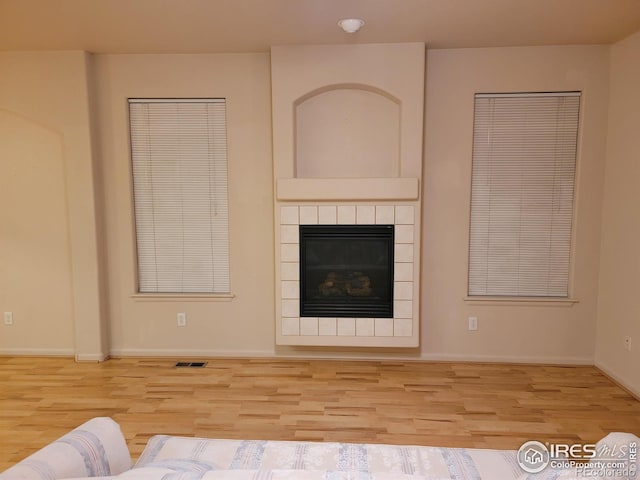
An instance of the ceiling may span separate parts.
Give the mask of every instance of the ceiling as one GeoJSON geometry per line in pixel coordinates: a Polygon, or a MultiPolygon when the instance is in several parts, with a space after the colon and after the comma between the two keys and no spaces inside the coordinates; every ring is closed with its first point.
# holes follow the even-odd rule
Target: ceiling
{"type": "Polygon", "coordinates": [[[433,48],[612,43],[640,30],[640,0],[0,0],[0,50],[84,50],[96,53],[174,53],[267,52],[271,45],[301,44],[425,42],[428,48],[433,48]],[[338,19],[353,16],[364,19],[366,23],[360,32],[350,35],[342,32],[337,25],[338,19]]]}

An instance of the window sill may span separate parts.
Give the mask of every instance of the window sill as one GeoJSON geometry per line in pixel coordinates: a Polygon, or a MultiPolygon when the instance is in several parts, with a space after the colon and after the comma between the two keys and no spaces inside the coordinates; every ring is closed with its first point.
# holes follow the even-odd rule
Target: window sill
{"type": "Polygon", "coordinates": [[[231,301],[235,298],[235,294],[230,293],[226,294],[189,294],[187,293],[183,294],[175,293],[177,294],[151,293],[135,293],[129,297],[136,301],[173,301],[171,302],[180,301],[191,301],[214,302],[227,302],[231,301]]]}
{"type": "Polygon", "coordinates": [[[535,297],[511,297],[489,296],[464,296],[464,301],[470,304],[484,305],[535,306],[557,306],[570,307],[579,302],[579,300],[572,298],[535,297]]]}

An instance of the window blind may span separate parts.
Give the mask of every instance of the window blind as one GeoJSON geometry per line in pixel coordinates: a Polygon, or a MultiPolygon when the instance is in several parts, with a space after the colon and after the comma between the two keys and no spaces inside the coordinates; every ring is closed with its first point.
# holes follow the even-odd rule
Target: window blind
{"type": "Polygon", "coordinates": [[[473,148],[468,295],[473,296],[568,297],[575,171],[580,95],[575,92],[556,93],[534,94],[476,95],[475,102],[473,148]]]}
{"type": "Polygon", "coordinates": [[[130,129],[138,272],[138,292],[143,293],[229,293],[228,209],[227,170],[226,116],[224,99],[129,99],[130,129]]]}

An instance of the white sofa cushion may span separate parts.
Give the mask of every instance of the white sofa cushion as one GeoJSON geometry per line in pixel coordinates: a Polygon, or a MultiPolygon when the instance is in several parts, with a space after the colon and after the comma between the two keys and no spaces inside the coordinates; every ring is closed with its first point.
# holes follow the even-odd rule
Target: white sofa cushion
{"type": "Polygon", "coordinates": [[[133,470],[145,467],[167,468],[187,474],[202,475],[203,479],[215,476],[213,472],[221,470],[257,470],[268,471],[295,470],[331,472],[341,478],[344,472],[359,473],[364,478],[371,474],[421,477],[439,479],[498,479],[505,480],[517,478],[522,472],[517,464],[514,451],[444,448],[435,447],[319,442],[300,442],[245,440],[230,440],[175,437],[160,435],[151,438],[133,470]]]}
{"type": "Polygon", "coordinates": [[[7,470],[0,474],[0,480],[51,480],[65,478],[112,476],[119,474],[131,468],[132,462],[131,457],[119,425],[111,419],[106,417],[96,417],[79,426],[7,470]]]}

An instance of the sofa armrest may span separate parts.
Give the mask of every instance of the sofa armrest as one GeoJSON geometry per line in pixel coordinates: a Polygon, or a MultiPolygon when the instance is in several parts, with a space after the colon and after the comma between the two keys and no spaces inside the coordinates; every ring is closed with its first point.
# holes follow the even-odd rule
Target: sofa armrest
{"type": "Polygon", "coordinates": [[[131,468],[132,460],[119,425],[112,419],[105,417],[98,417],[90,420],[34,453],[17,464],[0,474],[0,480],[55,480],[65,478],[92,477],[117,475],[131,468]]]}

